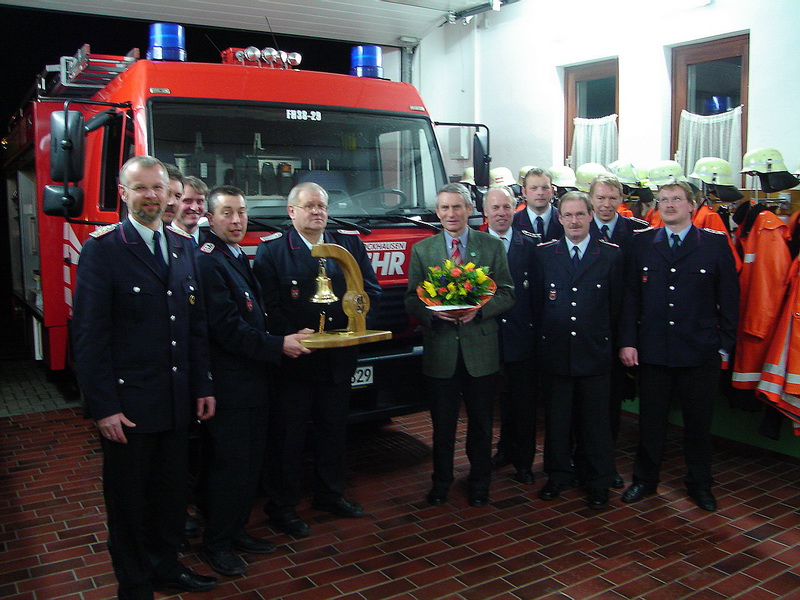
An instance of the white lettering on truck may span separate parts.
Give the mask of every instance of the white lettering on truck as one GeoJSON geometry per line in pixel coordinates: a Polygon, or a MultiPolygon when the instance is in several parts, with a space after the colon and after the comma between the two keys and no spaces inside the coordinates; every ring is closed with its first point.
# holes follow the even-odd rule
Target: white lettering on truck
{"type": "Polygon", "coordinates": [[[365,246],[368,252],[373,268],[378,276],[404,275],[405,250],[408,244],[404,241],[386,241],[384,242],[365,242],[365,246]]]}

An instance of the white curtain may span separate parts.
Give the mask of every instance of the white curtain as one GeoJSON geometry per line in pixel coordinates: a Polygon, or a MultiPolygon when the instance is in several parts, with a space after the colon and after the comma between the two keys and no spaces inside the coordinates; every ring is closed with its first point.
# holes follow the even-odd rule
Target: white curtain
{"type": "Polygon", "coordinates": [[[740,182],[737,175],[740,171],[742,158],[741,137],[742,105],[721,114],[705,116],[699,115],[683,110],[680,117],[678,150],[674,159],[683,166],[687,176],[693,171],[696,161],[703,157],[713,157],[725,159],[730,163],[733,170],[735,182],[740,182]]]}
{"type": "Polygon", "coordinates": [[[595,119],[581,118],[574,118],[574,130],[571,154],[569,158],[569,165],[574,169],[588,162],[594,162],[605,166],[618,159],[618,146],[617,113],[595,119]]]}

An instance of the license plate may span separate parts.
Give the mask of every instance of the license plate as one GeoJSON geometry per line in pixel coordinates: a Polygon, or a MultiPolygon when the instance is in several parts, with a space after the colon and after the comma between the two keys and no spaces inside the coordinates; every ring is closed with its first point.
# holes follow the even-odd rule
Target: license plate
{"type": "Polygon", "coordinates": [[[373,384],[374,370],[372,365],[361,365],[356,367],[356,369],[351,379],[351,387],[361,387],[373,384]]]}

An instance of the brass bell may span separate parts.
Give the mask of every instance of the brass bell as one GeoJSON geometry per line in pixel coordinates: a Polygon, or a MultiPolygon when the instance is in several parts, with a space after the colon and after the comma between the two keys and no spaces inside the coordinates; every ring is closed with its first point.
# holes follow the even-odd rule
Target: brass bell
{"type": "Polygon", "coordinates": [[[311,303],[328,304],[338,301],[338,297],[333,293],[331,281],[326,272],[324,259],[319,260],[319,272],[316,281],[316,285],[317,289],[315,294],[310,298],[311,303]]]}

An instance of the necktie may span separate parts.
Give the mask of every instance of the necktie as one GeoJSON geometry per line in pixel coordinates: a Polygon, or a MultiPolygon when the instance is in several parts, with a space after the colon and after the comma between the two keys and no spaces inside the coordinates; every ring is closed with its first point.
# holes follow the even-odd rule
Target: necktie
{"type": "Polygon", "coordinates": [[[459,246],[460,242],[459,238],[454,238],[452,242],[452,246],[453,248],[451,256],[452,261],[457,265],[462,264],[462,257],[459,246]]]}
{"type": "Polygon", "coordinates": [[[577,269],[578,266],[580,261],[579,250],[578,246],[573,246],[573,251],[572,262],[573,268],[577,269]]]}
{"type": "Polygon", "coordinates": [[[537,216],[535,220],[536,232],[538,234],[543,238],[544,236],[544,230],[543,219],[541,216],[537,216]]]}
{"type": "Polygon", "coordinates": [[[676,233],[672,233],[670,237],[671,237],[672,241],[672,252],[673,256],[677,255],[681,242],[680,236],[676,233]]]}
{"type": "Polygon", "coordinates": [[[609,228],[606,224],[601,227],[601,235],[603,240],[608,241],[609,241],[609,228]]]}
{"type": "Polygon", "coordinates": [[[153,235],[153,239],[154,255],[156,262],[161,269],[163,274],[166,276],[168,272],[168,267],[166,263],[161,249],[160,238],[161,236],[159,231],[155,231],[153,235]]]}
{"type": "Polygon", "coordinates": [[[506,250],[507,253],[509,249],[509,243],[507,238],[503,236],[502,235],[499,239],[501,240],[506,250]]]}

